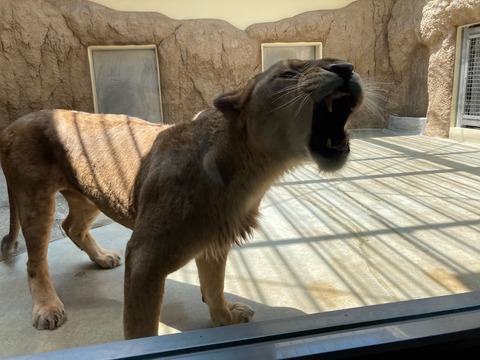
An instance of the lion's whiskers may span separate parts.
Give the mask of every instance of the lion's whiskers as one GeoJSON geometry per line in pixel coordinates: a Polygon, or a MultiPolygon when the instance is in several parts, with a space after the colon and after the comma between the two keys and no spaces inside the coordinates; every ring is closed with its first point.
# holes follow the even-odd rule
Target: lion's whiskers
{"type": "Polygon", "coordinates": [[[303,107],[308,100],[309,98],[309,94],[307,93],[303,93],[304,96],[300,104],[300,105],[295,113],[294,117],[297,117],[303,107]]]}
{"type": "MultiPolygon", "coordinates": [[[[370,80],[363,83],[364,94],[364,99],[359,111],[365,111],[374,118],[380,119],[383,124],[385,124],[385,104],[392,101],[391,96],[392,83],[370,80]]],[[[298,106],[294,116],[298,116],[304,106],[308,100],[308,93],[302,92],[287,101],[276,106],[267,113],[271,113],[284,108],[298,101],[298,106]]],[[[281,89],[276,92],[272,104],[278,103],[299,89],[298,79],[294,79],[290,79],[297,82],[295,84],[281,89]]]]}
{"type": "MultiPolygon", "coordinates": [[[[308,100],[310,94],[306,92],[303,92],[286,102],[272,109],[269,113],[279,110],[293,103],[298,102],[299,102],[299,106],[298,106],[296,111],[295,112],[294,117],[298,116],[298,115],[308,100]]],[[[291,90],[273,100],[272,103],[278,101],[286,95],[290,94],[292,92],[298,88],[298,86],[295,86],[295,88],[289,89],[291,90]]]]}
{"type": "Polygon", "coordinates": [[[371,79],[363,82],[364,96],[363,103],[360,110],[364,110],[373,117],[381,120],[384,125],[386,123],[385,114],[385,105],[387,102],[391,102],[391,92],[393,84],[388,82],[371,81],[371,79]]]}
{"type": "Polygon", "coordinates": [[[283,103],[278,106],[274,107],[271,111],[272,112],[279,110],[299,100],[303,95],[304,94],[298,94],[293,98],[289,100],[288,101],[283,103]]]}
{"type": "Polygon", "coordinates": [[[281,95],[275,98],[273,102],[275,102],[279,100],[285,96],[298,89],[299,86],[297,82],[296,84],[281,89],[274,93],[274,96],[281,94],[281,95]]]}

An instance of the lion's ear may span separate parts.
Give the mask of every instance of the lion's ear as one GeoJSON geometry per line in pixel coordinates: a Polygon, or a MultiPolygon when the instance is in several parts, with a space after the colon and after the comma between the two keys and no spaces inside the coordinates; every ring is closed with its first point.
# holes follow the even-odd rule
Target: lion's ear
{"type": "Polygon", "coordinates": [[[213,101],[214,106],[224,114],[227,118],[236,117],[239,115],[242,109],[246,104],[249,100],[252,91],[256,81],[252,80],[243,88],[226,93],[219,96],[213,101]]]}
{"type": "Polygon", "coordinates": [[[239,90],[232,91],[221,95],[214,99],[213,103],[216,108],[222,112],[226,114],[238,114],[240,110],[243,105],[243,89],[237,89],[239,90]]]}

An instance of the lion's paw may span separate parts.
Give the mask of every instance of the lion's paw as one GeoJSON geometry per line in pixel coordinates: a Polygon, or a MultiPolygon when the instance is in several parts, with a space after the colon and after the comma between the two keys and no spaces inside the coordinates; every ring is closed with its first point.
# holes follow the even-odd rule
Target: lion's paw
{"type": "Polygon", "coordinates": [[[247,305],[240,303],[235,303],[228,303],[228,307],[231,312],[232,316],[232,324],[246,323],[251,321],[253,317],[254,313],[254,311],[247,305]]]}
{"type": "Polygon", "coordinates": [[[51,330],[61,326],[65,322],[66,318],[66,314],[62,303],[58,304],[49,306],[39,307],[33,311],[33,326],[40,330],[51,330]]]}
{"type": "Polygon", "coordinates": [[[102,250],[102,252],[100,253],[93,259],[92,260],[101,267],[104,268],[113,268],[119,266],[121,263],[121,258],[120,254],[114,251],[106,250],[102,250]]]}

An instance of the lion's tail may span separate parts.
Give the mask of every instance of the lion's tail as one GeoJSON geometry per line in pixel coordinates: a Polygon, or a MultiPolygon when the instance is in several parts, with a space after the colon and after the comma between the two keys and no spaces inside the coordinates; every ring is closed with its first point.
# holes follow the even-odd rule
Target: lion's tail
{"type": "Polygon", "coordinates": [[[8,192],[10,215],[10,226],[8,234],[4,236],[1,242],[1,252],[7,257],[13,253],[16,249],[18,245],[17,240],[19,233],[20,227],[20,223],[16,203],[14,199],[13,195],[8,187],[8,181],[7,184],[8,192]]]}

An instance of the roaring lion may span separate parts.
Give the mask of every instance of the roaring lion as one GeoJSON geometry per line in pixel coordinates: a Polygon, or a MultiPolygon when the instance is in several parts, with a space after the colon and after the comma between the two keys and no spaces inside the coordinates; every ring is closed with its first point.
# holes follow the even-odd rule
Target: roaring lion
{"type": "Polygon", "coordinates": [[[345,164],[350,150],[345,125],[349,116],[363,100],[362,82],[353,65],[342,60],[326,59],[311,61],[289,60],[280,62],[253,78],[244,88],[224,94],[214,100],[214,108],[199,113],[194,120],[176,125],[160,125],[123,115],[94,114],[62,110],[44,110],[23,116],[3,131],[0,138],[1,162],[7,183],[10,208],[10,228],[1,245],[3,253],[12,254],[21,227],[28,251],[27,274],[33,305],[33,325],[39,329],[55,329],[66,320],[64,307],[56,292],[48,269],[47,252],[55,208],[55,194],[60,191],[69,205],[69,213],[62,226],[68,237],[96,263],[105,269],[120,265],[120,254],[102,248],[89,233],[90,226],[100,211],[115,221],[133,230],[126,247],[124,294],[124,333],[126,339],[157,335],[166,276],[195,259],[198,270],[202,297],[209,308],[213,324],[217,326],[251,321],[253,311],[242,303],[226,303],[223,295],[225,270],[228,252],[232,245],[247,240],[256,226],[259,205],[266,191],[282,174],[309,159],[314,159],[321,171],[335,171],[345,164]]]}

